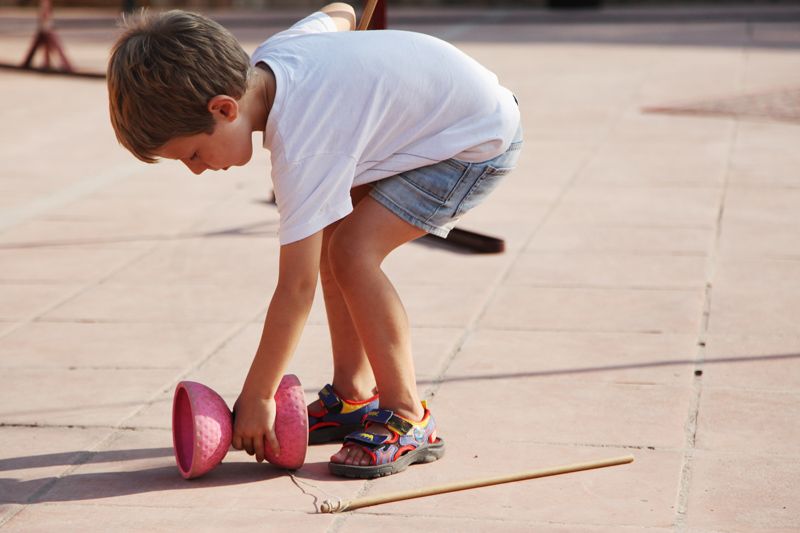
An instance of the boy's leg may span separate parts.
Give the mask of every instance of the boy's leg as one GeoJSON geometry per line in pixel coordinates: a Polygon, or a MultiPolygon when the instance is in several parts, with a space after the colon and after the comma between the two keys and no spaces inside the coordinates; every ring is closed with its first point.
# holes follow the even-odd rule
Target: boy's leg
{"type": "MultiPolygon", "coordinates": [[[[332,347],[334,371],[332,385],[342,397],[352,400],[366,400],[375,394],[375,380],[364,349],[359,338],[340,290],[335,281],[328,256],[328,248],[331,238],[339,223],[335,223],[324,229],[320,273],[332,347]]],[[[351,195],[354,207],[368,194],[370,186],[362,186],[352,190],[351,195]]]]}
{"type": "MultiPolygon", "coordinates": [[[[424,413],[417,391],[413,360],[411,352],[408,319],[400,298],[380,266],[386,256],[398,246],[424,235],[424,231],[402,220],[370,197],[366,197],[346,219],[342,220],[332,235],[328,255],[333,274],[346,304],[355,329],[367,355],[381,395],[381,408],[391,410],[403,417],[420,420],[424,413]]],[[[366,465],[370,458],[358,447],[347,447],[331,457],[331,461],[349,464],[366,465]]]]}

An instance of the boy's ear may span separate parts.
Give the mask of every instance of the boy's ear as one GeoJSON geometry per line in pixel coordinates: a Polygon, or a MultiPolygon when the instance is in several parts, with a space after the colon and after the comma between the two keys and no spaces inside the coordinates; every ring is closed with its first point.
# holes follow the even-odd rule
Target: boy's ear
{"type": "Polygon", "coordinates": [[[225,95],[216,95],[208,103],[208,109],[211,114],[224,120],[231,121],[235,120],[238,115],[238,102],[232,97],[225,95]]]}

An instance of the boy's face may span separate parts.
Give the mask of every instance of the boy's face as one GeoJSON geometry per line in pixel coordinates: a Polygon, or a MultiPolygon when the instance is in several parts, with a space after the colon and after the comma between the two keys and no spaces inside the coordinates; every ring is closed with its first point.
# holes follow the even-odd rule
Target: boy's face
{"type": "Polygon", "coordinates": [[[180,160],[195,174],[200,174],[206,170],[226,170],[232,166],[241,166],[246,164],[252,156],[252,134],[249,126],[238,111],[235,99],[215,107],[209,106],[215,121],[215,127],[211,134],[202,133],[188,136],[174,138],[169,141],[158,151],[157,155],[162,158],[180,160]]]}

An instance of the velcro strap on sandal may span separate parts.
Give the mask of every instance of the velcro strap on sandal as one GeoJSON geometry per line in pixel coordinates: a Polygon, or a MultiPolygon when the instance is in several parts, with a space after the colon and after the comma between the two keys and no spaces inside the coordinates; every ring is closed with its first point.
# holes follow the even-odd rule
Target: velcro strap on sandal
{"type": "Polygon", "coordinates": [[[348,435],[344,438],[344,442],[357,442],[370,445],[378,446],[384,443],[385,441],[390,439],[390,436],[371,433],[369,432],[355,432],[348,435]]]}
{"type": "Polygon", "coordinates": [[[342,401],[336,393],[330,384],[326,384],[318,393],[320,399],[325,407],[329,411],[333,411],[342,406],[342,401]]]}
{"type": "Polygon", "coordinates": [[[413,424],[406,420],[396,415],[390,410],[385,410],[380,409],[370,411],[365,418],[365,422],[373,422],[384,425],[390,429],[401,435],[405,435],[413,428],[413,424]]]}

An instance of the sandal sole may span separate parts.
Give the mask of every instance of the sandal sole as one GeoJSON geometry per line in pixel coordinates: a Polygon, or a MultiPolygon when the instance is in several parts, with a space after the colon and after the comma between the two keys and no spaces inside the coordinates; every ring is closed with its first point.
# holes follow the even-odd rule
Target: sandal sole
{"type": "Polygon", "coordinates": [[[381,465],[362,466],[350,465],[328,462],[329,470],[332,474],[343,477],[363,479],[371,479],[390,475],[402,472],[412,464],[433,462],[443,457],[445,449],[443,440],[438,438],[436,443],[408,452],[393,462],[381,465]]]}

